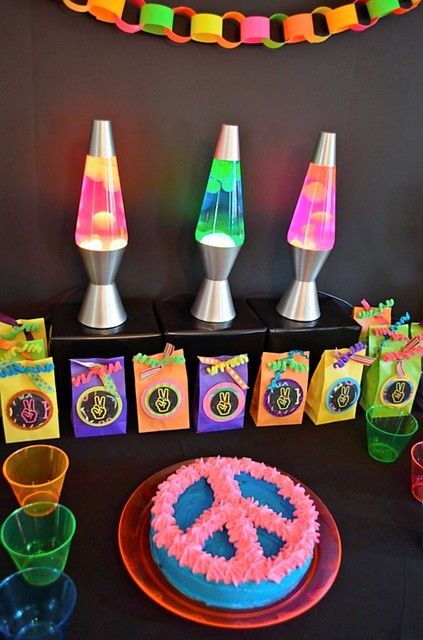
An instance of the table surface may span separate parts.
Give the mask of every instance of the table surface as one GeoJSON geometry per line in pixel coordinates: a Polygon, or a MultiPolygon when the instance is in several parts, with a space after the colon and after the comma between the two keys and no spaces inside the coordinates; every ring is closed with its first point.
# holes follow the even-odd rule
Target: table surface
{"type": "MultiPolygon", "coordinates": [[[[127,435],[75,439],[67,415],[61,416],[61,438],[50,442],[64,449],[71,459],[61,499],[76,514],[77,528],[66,569],[79,590],[77,606],[69,627],[68,639],[137,640],[203,638],[213,640],[232,637],[246,639],[323,640],[421,640],[423,636],[423,608],[420,601],[423,578],[423,549],[421,543],[423,516],[421,506],[410,494],[410,446],[394,464],[380,464],[367,455],[364,416],[360,407],[355,420],[316,427],[305,416],[303,425],[256,428],[248,416],[243,430],[197,435],[193,430],[139,434],[133,417],[129,419],[127,435]],[[294,619],[275,626],[256,629],[234,630],[205,626],[184,619],[164,609],[141,591],[129,576],[120,556],[117,539],[119,519],[129,497],[144,480],[159,470],[181,461],[208,455],[249,456],[291,474],[310,488],[325,504],[335,519],[342,539],[342,559],[339,573],[329,592],[313,608],[294,619]]],[[[2,521],[17,505],[3,477],[0,482],[0,514],[2,521]]],[[[16,570],[4,549],[0,549],[0,579],[16,570]]],[[[20,445],[0,444],[1,461],[20,445]]],[[[412,442],[423,438],[418,431],[412,442]]]]}

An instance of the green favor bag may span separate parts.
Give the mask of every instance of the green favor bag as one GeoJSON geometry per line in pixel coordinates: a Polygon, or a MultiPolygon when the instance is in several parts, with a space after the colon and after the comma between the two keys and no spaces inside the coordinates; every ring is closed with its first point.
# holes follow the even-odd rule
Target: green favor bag
{"type": "Polygon", "coordinates": [[[373,363],[368,369],[364,377],[360,402],[362,407],[367,410],[370,406],[380,404],[394,407],[400,407],[407,412],[411,411],[421,375],[421,362],[422,344],[418,338],[409,341],[405,336],[403,341],[388,339],[373,363]]]}

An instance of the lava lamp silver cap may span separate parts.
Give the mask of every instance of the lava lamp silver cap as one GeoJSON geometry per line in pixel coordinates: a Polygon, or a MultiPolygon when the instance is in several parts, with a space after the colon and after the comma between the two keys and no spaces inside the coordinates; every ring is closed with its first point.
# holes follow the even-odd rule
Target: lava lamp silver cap
{"type": "Polygon", "coordinates": [[[318,139],[312,158],[311,162],[318,165],[332,167],[336,167],[336,134],[331,132],[321,132],[318,139]]]}
{"type": "Polygon", "coordinates": [[[221,127],[215,151],[214,157],[217,159],[233,161],[239,161],[240,159],[238,125],[233,125],[223,124],[221,127]]]}
{"type": "Polygon", "coordinates": [[[94,120],[93,124],[89,149],[89,155],[99,157],[110,158],[116,155],[113,137],[111,122],[108,120],[94,120]]]}

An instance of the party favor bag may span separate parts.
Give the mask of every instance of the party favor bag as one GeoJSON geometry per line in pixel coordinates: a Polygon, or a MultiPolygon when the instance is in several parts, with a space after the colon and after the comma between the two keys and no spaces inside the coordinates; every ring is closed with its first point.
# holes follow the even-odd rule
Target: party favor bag
{"type": "Polygon", "coordinates": [[[319,363],[311,379],[306,400],[305,412],[316,425],[333,422],[349,420],[355,417],[357,404],[360,394],[360,388],[363,366],[369,362],[365,355],[365,344],[357,343],[349,349],[324,350],[319,363]]]}
{"type": "Polygon", "coordinates": [[[173,345],[166,345],[164,353],[151,356],[137,354],[133,359],[136,397],[139,432],[164,431],[182,429],[189,429],[189,408],[187,375],[183,350],[174,350],[173,345]]]}
{"type": "Polygon", "coordinates": [[[369,368],[363,381],[362,395],[360,401],[361,405],[366,411],[370,406],[380,404],[394,407],[399,407],[410,413],[412,407],[421,376],[421,356],[423,352],[423,344],[417,336],[409,341],[406,337],[403,341],[389,339],[383,346],[380,353],[369,368]]]}
{"type": "Polygon", "coordinates": [[[368,357],[378,357],[388,341],[393,342],[402,342],[407,341],[409,330],[408,325],[404,324],[394,328],[395,325],[378,325],[369,327],[367,342],[368,342],[368,357]]]}
{"type": "Polygon", "coordinates": [[[394,304],[394,300],[392,299],[386,300],[385,303],[379,303],[378,307],[373,307],[363,298],[361,305],[353,308],[353,319],[362,327],[359,337],[359,341],[366,341],[367,339],[369,327],[375,325],[391,325],[391,310],[394,304]]]}
{"type": "Polygon", "coordinates": [[[194,403],[194,413],[197,433],[201,433],[243,428],[244,424],[246,393],[248,386],[248,356],[244,354],[238,356],[198,357],[199,363],[194,403]]]}
{"type": "Polygon", "coordinates": [[[48,349],[45,322],[44,318],[38,318],[26,320],[22,319],[16,320],[0,313],[0,339],[11,341],[18,344],[28,341],[37,340],[42,340],[44,347],[44,352],[47,356],[48,349]]]}
{"type": "Polygon", "coordinates": [[[35,362],[23,362],[0,364],[0,389],[3,423],[6,442],[20,442],[55,438],[59,437],[58,411],[54,372],[54,366],[52,358],[46,358],[35,362]]]}
{"type": "Polygon", "coordinates": [[[309,369],[309,351],[291,351],[283,354],[264,352],[261,359],[261,364],[255,384],[250,409],[250,413],[257,426],[265,426],[289,424],[301,424],[306,400],[309,369]]]}
{"type": "Polygon", "coordinates": [[[126,432],[127,412],[124,366],[124,356],[105,359],[101,358],[70,360],[72,387],[72,419],[75,436],[80,437],[121,434],[126,432]]]}
{"type": "Polygon", "coordinates": [[[0,337],[0,362],[14,362],[26,360],[32,361],[42,359],[46,357],[45,346],[42,339],[25,341],[18,343],[11,340],[6,340],[0,337]]]}
{"type": "MultiPolygon", "coordinates": [[[[410,337],[413,338],[418,336],[423,342],[423,322],[418,323],[414,322],[410,324],[410,337]]],[[[417,408],[423,410],[423,375],[421,375],[420,382],[416,393],[415,400],[415,404],[417,408]]],[[[423,359],[421,363],[423,366],[423,359]]]]}

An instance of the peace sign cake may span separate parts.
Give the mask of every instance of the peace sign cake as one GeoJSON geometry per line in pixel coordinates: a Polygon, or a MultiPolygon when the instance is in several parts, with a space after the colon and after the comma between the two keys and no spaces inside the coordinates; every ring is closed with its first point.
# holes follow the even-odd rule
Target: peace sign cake
{"type": "Polygon", "coordinates": [[[308,572],[312,561],[314,548],[319,538],[318,513],[312,500],[306,493],[305,488],[274,468],[247,458],[212,457],[193,461],[182,466],[160,484],[154,497],[151,515],[150,544],[153,559],[169,582],[183,594],[208,606],[239,610],[262,607],[285,597],[294,590],[308,572]]]}

